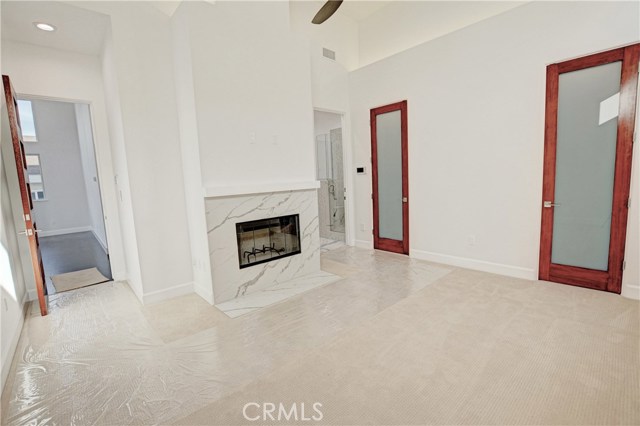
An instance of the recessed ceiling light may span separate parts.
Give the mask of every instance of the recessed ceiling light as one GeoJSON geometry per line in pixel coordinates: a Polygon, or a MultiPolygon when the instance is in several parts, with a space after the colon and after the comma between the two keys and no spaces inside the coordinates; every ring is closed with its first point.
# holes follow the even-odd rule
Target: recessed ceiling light
{"type": "Polygon", "coordinates": [[[56,27],[50,24],[41,22],[34,22],[35,27],[39,29],[44,31],[51,32],[56,30],[56,27]]]}

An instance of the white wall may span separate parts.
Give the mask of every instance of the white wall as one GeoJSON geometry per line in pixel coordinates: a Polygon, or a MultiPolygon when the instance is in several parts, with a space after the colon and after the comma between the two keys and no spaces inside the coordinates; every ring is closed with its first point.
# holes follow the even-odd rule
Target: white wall
{"type": "MultiPolygon", "coordinates": [[[[100,182],[102,186],[108,239],[111,249],[110,257],[113,275],[116,280],[126,279],[127,275],[120,231],[120,219],[113,170],[110,141],[104,97],[105,93],[103,88],[100,58],[27,44],[2,40],[1,63],[2,73],[10,76],[18,94],[88,102],[91,108],[100,182]]],[[[35,297],[35,288],[31,272],[25,275],[31,299],[35,297]]]]}
{"type": "Polygon", "coordinates": [[[195,292],[210,303],[214,303],[213,290],[211,280],[211,267],[209,259],[209,248],[207,238],[207,226],[205,212],[205,200],[203,196],[198,131],[190,41],[189,12],[184,1],[172,17],[172,42],[176,95],[177,100],[181,150],[189,233],[192,258],[192,267],[195,292]]]}
{"type": "Polygon", "coordinates": [[[142,285],[134,284],[138,296],[146,302],[194,291],[181,159],[180,142],[172,60],[171,29],[169,18],[152,5],[145,2],[96,2],[84,5],[110,16],[111,27],[103,57],[103,67],[110,125],[113,133],[118,167],[119,190],[122,194],[122,209],[132,212],[132,220],[128,219],[124,229],[130,253],[127,263],[133,267],[139,260],[139,273],[131,272],[142,285]]]}
{"type": "Polygon", "coordinates": [[[95,153],[89,104],[74,104],[76,119],[81,161],[90,222],[91,229],[94,235],[107,254],[108,252],[108,245],[104,223],[103,212],[95,153]]]}
{"type": "Polygon", "coordinates": [[[322,111],[314,111],[314,135],[320,135],[329,134],[330,130],[334,129],[341,128],[342,124],[341,116],[339,114],[326,112],[322,111]]]}
{"type": "MultiPolygon", "coordinates": [[[[411,225],[411,255],[427,259],[529,278],[537,277],[540,223],[545,97],[545,69],[548,64],[638,41],[639,12],[637,3],[556,2],[534,2],[512,10],[355,71],[349,76],[355,153],[354,165],[370,164],[369,109],[405,99],[408,104],[410,219],[411,225]],[[475,238],[475,244],[469,244],[470,236],[475,238]]],[[[357,239],[364,244],[371,244],[371,175],[357,176],[357,239]]]]}
{"type": "MultiPolygon", "coordinates": [[[[336,13],[331,18],[320,25],[312,24],[311,21],[317,12],[325,2],[321,1],[290,1],[289,5],[290,15],[290,27],[292,31],[305,36],[310,42],[311,54],[322,56],[322,48],[328,48],[336,53],[335,61],[347,70],[355,70],[359,64],[359,52],[358,23],[354,20],[342,13],[336,13]]],[[[325,57],[324,60],[331,61],[325,57]]]]}
{"type": "Polygon", "coordinates": [[[215,4],[184,2],[173,17],[173,46],[184,175],[189,215],[193,270],[196,291],[206,299],[212,301],[204,202],[202,186],[233,186],[258,183],[313,180],[315,176],[312,109],[308,42],[290,32],[288,3],[283,2],[245,3],[219,2],[215,4]]]}
{"type": "Polygon", "coordinates": [[[215,4],[189,3],[194,86],[200,147],[202,176],[204,185],[217,186],[274,181],[306,181],[314,179],[313,126],[308,42],[290,32],[288,2],[219,2],[215,4]]]}
{"type": "Polygon", "coordinates": [[[345,188],[346,186],[345,216],[346,228],[345,239],[348,244],[355,245],[355,224],[352,212],[355,210],[353,191],[354,185],[354,170],[352,166],[351,121],[348,83],[349,79],[349,70],[357,68],[359,61],[359,52],[358,23],[343,14],[337,14],[321,25],[313,25],[310,21],[321,6],[323,2],[304,2],[296,1],[290,3],[290,19],[292,31],[303,36],[309,40],[309,55],[311,67],[311,89],[313,109],[342,114],[342,126],[345,188]],[[322,47],[327,47],[336,52],[336,62],[322,56],[322,47]]]}
{"type": "Polygon", "coordinates": [[[143,288],[137,240],[135,229],[125,145],[118,85],[113,55],[113,44],[109,27],[105,43],[101,62],[104,85],[104,94],[110,137],[110,145],[113,161],[113,180],[117,194],[117,206],[121,224],[120,235],[123,245],[128,284],[139,299],[143,299],[143,288]]]}
{"type": "MultiPolygon", "coordinates": [[[[7,112],[4,97],[4,91],[2,91],[2,108],[0,109],[1,129],[0,143],[2,147],[2,151],[0,163],[0,367],[1,373],[0,390],[4,388],[5,381],[7,377],[23,324],[25,304],[28,294],[26,290],[25,279],[20,256],[20,250],[16,224],[13,217],[21,213],[21,205],[12,203],[12,198],[19,194],[10,194],[10,187],[17,182],[16,168],[12,152],[12,146],[7,112]],[[11,174],[12,180],[7,175],[11,174]]],[[[31,280],[33,280],[33,273],[31,269],[31,280]]],[[[25,242],[27,238],[22,238],[25,242]]]]}
{"type": "Polygon", "coordinates": [[[91,222],[84,179],[76,121],[74,103],[39,100],[31,100],[35,119],[38,138],[37,142],[24,144],[26,154],[39,154],[44,185],[45,199],[40,201],[34,201],[33,213],[41,236],[45,236],[87,231],[91,228],[91,222]]]}
{"type": "Polygon", "coordinates": [[[391,2],[359,22],[358,28],[359,46],[359,66],[364,66],[410,48],[434,39],[526,3],[511,1],[400,1],[391,2]]]}
{"type": "Polygon", "coordinates": [[[311,86],[313,107],[316,109],[346,114],[345,121],[349,121],[349,106],[348,71],[358,67],[358,23],[342,14],[337,14],[321,25],[310,24],[310,21],[323,2],[311,2],[291,1],[290,6],[290,25],[293,32],[300,35],[309,41],[308,55],[311,65],[311,86]],[[336,52],[336,61],[325,58],[322,53],[322,47],[328,47],[336,52]]]}

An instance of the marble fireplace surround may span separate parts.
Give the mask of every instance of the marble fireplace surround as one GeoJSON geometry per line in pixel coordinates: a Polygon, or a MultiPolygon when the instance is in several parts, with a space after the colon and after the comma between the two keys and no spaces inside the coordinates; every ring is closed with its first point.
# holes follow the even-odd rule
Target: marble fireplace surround
{"type": "Polygon", "coordinates": [[[210,188],[205,188],[205,207],[211,274],[214,298],[216,305],[273,287],[280,287],[284,284],[297,282],[300,278],[320,273],[320,246],[317,197],[318,181],[253,186],[210,188]],[[240,269],[238,259],[236,228],[237,223],[281,216],[299,213],[301,253],[240,269]]]}

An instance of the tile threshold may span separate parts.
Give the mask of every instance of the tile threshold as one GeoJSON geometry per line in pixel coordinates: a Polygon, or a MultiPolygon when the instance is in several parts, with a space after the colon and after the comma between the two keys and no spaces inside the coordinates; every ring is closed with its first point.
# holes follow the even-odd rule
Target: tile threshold
{"type": "Polygon", "coordinates": [[[221,311],[231,318],[235,318],[287,300],[295,296],[340,280],[343,278],[325,271],[320,272],[300,277],[281,283],[277,283],[274,285],[257,292],[238,297],[215,305],[221,311]]]}

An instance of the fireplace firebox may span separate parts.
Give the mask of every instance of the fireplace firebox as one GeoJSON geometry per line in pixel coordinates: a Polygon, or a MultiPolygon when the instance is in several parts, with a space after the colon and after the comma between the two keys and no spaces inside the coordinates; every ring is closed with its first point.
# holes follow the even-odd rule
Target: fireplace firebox
{"type": "Polygon", "coordinates": [[[241,269],[285,257],[300,253],[299,214],[291,215],[239,223],[236,224],[239,266],[241,269]]]}

